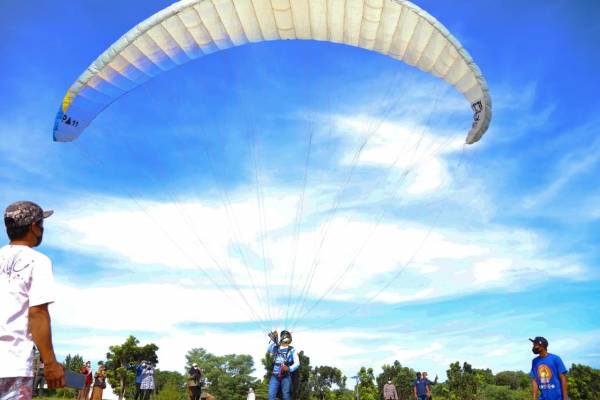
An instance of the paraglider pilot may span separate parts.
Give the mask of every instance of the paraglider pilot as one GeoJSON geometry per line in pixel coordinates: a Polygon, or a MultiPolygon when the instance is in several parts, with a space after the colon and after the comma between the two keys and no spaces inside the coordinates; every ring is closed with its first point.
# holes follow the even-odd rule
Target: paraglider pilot
{"type": "Polygon", "coordinates": [[[292,382],[291,374],[299,368],[300,364],[299,358],[295,351],[294,347],[290,345],[292,341],[292,334],[288,331],[284,329],[281,333],[281,337],[279,341],[278,332],[274,331],[269,334],[271,341],[268,348],[268,352],[273,356],[273,367],[271,377],[269,383],[269,400],[275,400],[279,390],[281,387],[282,400],[291,400],[292,382]]]}

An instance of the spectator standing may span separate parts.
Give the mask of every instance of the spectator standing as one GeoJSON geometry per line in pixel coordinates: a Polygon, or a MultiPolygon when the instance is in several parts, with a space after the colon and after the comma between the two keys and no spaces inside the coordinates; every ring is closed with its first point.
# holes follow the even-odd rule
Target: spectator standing
{"type": "Polygon", "coordinates": [[[52,215],[53,211],[43,211],[41,207],[31,201],[20,201],[7,206],[4,215],[5,228],[10,242],[0,249],[0,352],[2,359],[0,363],[0,393],[7,399],[18,398],[28,400],[32,398],[33,376],[33,347],[35,343],[40,353],[41,360],[44,364],[44,376],[49,388],[64,387],[64,367],[57,362],[52,344],[51,323],[48,305],[55,300],[54,284],[51,260],[43,254],[33,249],[41,244],[44,231],[44,219],[52,215]]]}
{"type": "Polygon", "coordinates": [[[199,400],[201,395],[202,379],[202,374],[199,368],[197,363],[193,363],[189,371],[188,376],[188,387],[190,388],[191,400],[199,400]]]}
{"type": "Polygon", "coordinates": [[[438,380],[438,378],[437,373],[433,382],[428,379],[428,373],[424,371],[423,373],[422,371],[422,378],[427,381],[427,385],[428,384],[430,388],[429,393],[428,400],[432,400],[432,386],[436,385],[438,380]]]}
{"type": "Polygon", "coordinates": [[[39,352],[34,345],[33,370],[34,377],[33,380],[33,392],[32,397],[36,396],[43,397],[44,395],[45,378],[44,377],[44,365],[41,360],[39,352]]]}
{"type": "Polygon", "coordinates": [[[430,387],[427,380],[422,378],[421,372],[416,372],[416,379],[413,383],[413,393],[416,400],[426,400],[431,394],[430,387]]]}
{"type": "Polygon", "coordinates": [[[532,360],[532,365],[530,373],[532,379],[532,384],[533,398],[541,400],[568,400],[568,383],[566,374],[567,370],[563,362],[559,356],[552,354],[547,351],[548,345],[547,339],[538,336],[533,339],[529,339],[533,344],[532,352],[538,356],[532,360]]]}
{"type": "Polygon", "coordinates": [[[255,394],[253,388],[249,388],[249,389],[248,393],[247,398],[246,400],[255,400],[256,398],[255,399],[255,394]]]}
{"type": "Polygon", "coordinates": [[[136,376],[135,377],[135,383],[136,389],[134,397],[134,400],[141,400],[142,398],[141,385],[143,372],[146,366],[146,361],[142,360],[134,367],[133,368],[135,371],[136,376]]]}
{"type": "Polygon", "coordinates": [[[85,361],[87,362],[83,365],[79,372],[85,375],[85,383],[84,388],[79,390],[79,395],[78,400],[89,400],[89,398],[93,377],[91,366],[91,361],[85,361]]]}
{"type": "Polygon", "coordinates": [[[383,390],[383,394],[384,400],[398,400],[398,396],[395,385],[393,385],[391,380],[388,379],[387,383],[384,385],[383,390]]]}
{"type": "Polygon", "coordinates": [[[106,387],[106,377],[105,366],[102,364],[100,364],[97,371],[94,375],[94,381],[92,393],[91,400],[102,400],[103,391],[106,387]]]}
{"type": "Polygon", "coordinates": [[[142,400],[149,400],[154,389],[155,389],[154,376],[154,368],[152,363],[147,363],[142,373],[142,381],[140,386],[142,394],[142,400]]]}

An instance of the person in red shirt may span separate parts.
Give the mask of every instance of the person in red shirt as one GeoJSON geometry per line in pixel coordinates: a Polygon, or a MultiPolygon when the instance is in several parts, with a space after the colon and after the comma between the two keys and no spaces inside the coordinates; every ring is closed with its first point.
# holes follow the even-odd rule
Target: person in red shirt
{"type": "Polygon", "coordinates": [[[81,373],[85,375],[85,385],[83,389],[80,389],[79,394],[78,400],[89,400],[89,396],[92,383],[93,376],[91,366],[91,362],[88,360],[80,370],[80,374],[81,373]]]}

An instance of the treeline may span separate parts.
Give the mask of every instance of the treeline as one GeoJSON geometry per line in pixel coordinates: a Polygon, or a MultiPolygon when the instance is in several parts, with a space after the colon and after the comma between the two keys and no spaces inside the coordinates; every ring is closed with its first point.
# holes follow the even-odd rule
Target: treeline
{"type": "MultiPolygon", "coordinates": [[[[361,400],[382,400],[383,385],[390,379],[396,386],[400,400],[413,400],[412,385],[417,371],[396,361],[392,365],[384,364],[376,376],[373,368],[361,367],[355,377],[345,377],[341,370],[333,366],[312,366],[309,357],[301,350],[299,356],[301,364],[294,389],[295,400],[354,400],[359,396],[361,400]]],[[[434,385],[432,389],[433,399],[440,400],[531,400],[531,379],[526,372],[519,371],[503,371],[495,374],[489,369],[475,369],[468,363],[453,362],[446,371],[447,379],[434,385]]],[[[268,380],[272,365],[272,361],[267,353],[261,361],[264,373],[262,379],[255,378],[254,362],[251,356],[233,354],[217,356],[202,348],[192,348],[186,355],[185,371],[195,362],[201,367],[208,385],[208,392],[218,400],[246,400],[249,387],[255,390],[257,400],[266,400],[268,396],[268,380]]],[[[141,346],[135,337],[131,336],[122,344],[110,347],[105,363],[108,373],[108,379],[115,393],[121,397],[133,398],[135,373],[128,367],[142,359],[158,362],[156,354],[158,347],[153,344],[141,346]]],[[[568,372],[570,400],[600,400],[600,370],[583,365],[573,364],[568,372]]],[[[155,375],[156,393],[153,400],[187,400],[186,375],[179,372],[156,370],[155,375]]],[[[84,362],[80,355],[70,356],[64,361],[69,369],[79,371],[84,362]]]]}

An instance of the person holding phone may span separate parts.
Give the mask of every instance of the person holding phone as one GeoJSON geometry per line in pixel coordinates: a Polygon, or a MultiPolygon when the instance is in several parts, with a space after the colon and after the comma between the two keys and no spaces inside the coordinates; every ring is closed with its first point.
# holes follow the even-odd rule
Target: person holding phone
{"type": "Polygon", "coordinates": [[[149,362],[146,366],[142,374],[142,381],[141,386],[142,396],[142,400],[150,400],[151,395],[155,388],[154,375],[154,366],[149,362]]]}

